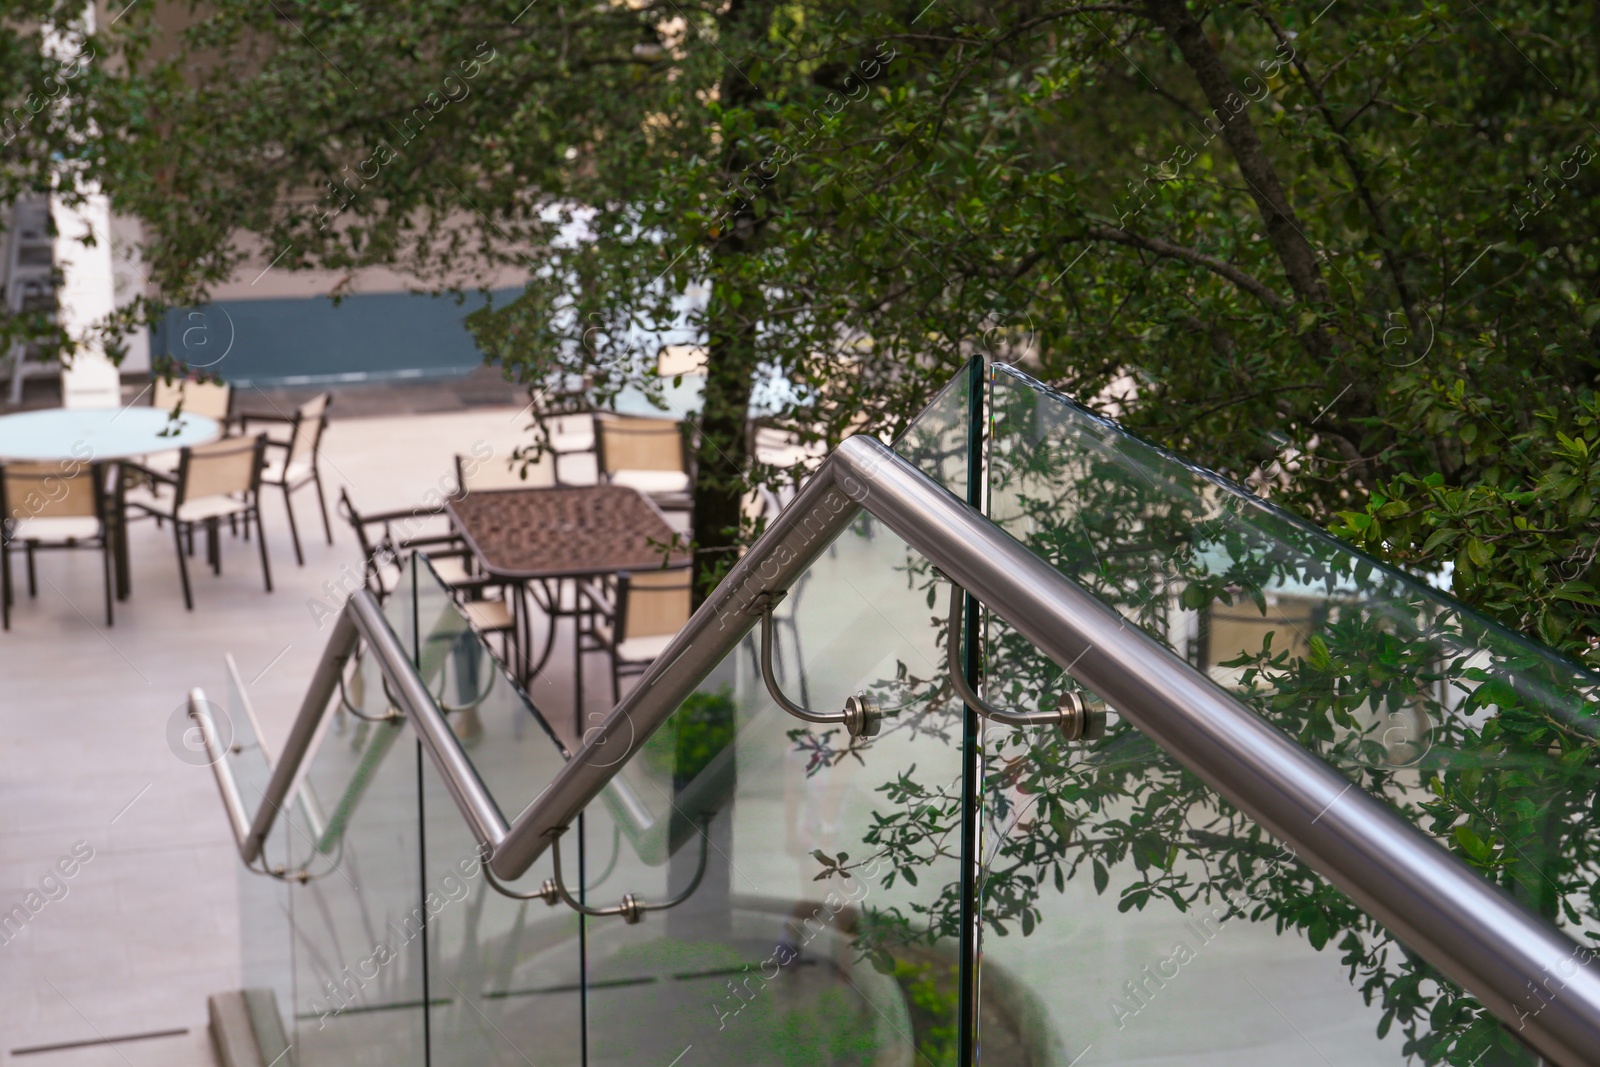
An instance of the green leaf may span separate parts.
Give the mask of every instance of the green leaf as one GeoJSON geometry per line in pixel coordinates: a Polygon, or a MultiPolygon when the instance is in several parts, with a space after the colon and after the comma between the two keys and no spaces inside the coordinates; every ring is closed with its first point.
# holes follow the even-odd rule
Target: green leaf
{"type": "Polygon", "coordinates": [[[1491,563],[1494,550],[1492,546],[1475,538],[1468,541],[1466,550],[1473,563],[1480,567],[1488,567],[1491,563]]]}
{"type": "Polygon", "coordinates": [[[1434,531],[1425,542],[1421,550],[1424,555],[1431,555],[1435,550],[1449,545],[1460,535],[1460,531],[1452,528],[1441,528],[1434,531]]]}
{"type": "Polygon", "coordinates": [[[1454,836],[1465,852],[1475,860],[1481,861],[1487,859],[1492,851],[1490,846],[1465,824],[1457,827],[1454,832],[1454,836]]]}

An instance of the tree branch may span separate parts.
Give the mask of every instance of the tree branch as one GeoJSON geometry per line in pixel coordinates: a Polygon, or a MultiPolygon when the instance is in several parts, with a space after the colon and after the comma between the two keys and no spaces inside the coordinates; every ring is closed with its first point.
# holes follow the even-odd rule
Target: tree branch
{"type": "Polygon", "coordinates": [[[1093,224],[1085,230],[1089,238],[1140,248],[1162,257],[1176,259],[1206,268],[1254,296],[1275,311],[1284,311],[1289,303],[1274,290],[1233,263],[1189,247],[1177,245],[1159,238],[1150,237],[1119,228],[1093,224]]]}
{"type": "MultiPolygon", "coordinates": [[[[1316,253],[1300,227],[1283,186],[1246,111],[1248,101],[1234,87],[1215,49],[1184,0],[1145,0],[1152,19],[1167,31],[1206,97],[1221,128],[1221,135],[1228,145],[1264,221],[1267,234],[1296,296],[1307,303],[1322,304],[1328,300],[1316,253]]],[[[1314,327],[1304,336],[1309,348],[1318,355],[1332,354],[1329,340],[1320,328],[1314,327]]]]}
{"type": "Polygon", "coordinates": [[[1389,232],[1365,171],[1345,130],[1360,112],[1341,125],[1332,113],[1318,83],[1312,77],[1304,60],[1294,48],[1286,34],[1269,12],[1261,8],[1259,13],[1281,45],[1289,48],[1293,64],[1314,103],[1316,110],[1336,136],[1338,150],[1356,187],[1357,192],[1371,219],[1375,231],[1381,239],[1378,243],[1384,261],[1414,336],[1422,337],[1424,323],[1416,308],[1416,302],[1393,250],[1399,246],[1389,232]]]}

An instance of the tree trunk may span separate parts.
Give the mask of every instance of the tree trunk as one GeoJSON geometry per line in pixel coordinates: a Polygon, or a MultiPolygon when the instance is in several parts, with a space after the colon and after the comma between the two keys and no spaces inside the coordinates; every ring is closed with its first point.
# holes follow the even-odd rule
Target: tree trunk
{"type": "Polygon", "coordinates": [[[700,421],[693,492],[694,604],[697,608],[736,559],[742,500],[746,491],[748,411],[756,361],[754,316],[747,313],[759,303],[759,294],[743,290],[738,280],[738,259],[744,252],[736,248],[720,247],[713,250],[712,292],[707,314],[710,325],[704,401],[700,421]]]}
{"type": "MultiPolygon", "coordinates": [[[[737,207],[720,220],[711,240],[711,294],[706,313],[708,327],[707,376],[699,429],[693,497],[693,607],[698,607],[737,558],[742,501],[748,488],[748,412],[756,365],[756,330],[762,298],[759,289],[744,279],[742,261],[758,241],[761,224],[748,200],[740,199],[737,207]]],[[[754,26],[752,40],[765,39],[759,31],[770,19],[772,4],[733,0],[721,18],[724,43],[740,39],[741,22],[754,26]]],[[[719,98],[729,109],[757,104],[761,91],[730,62],[719,86],[719,98]]],[[[724,176],[744,189],[741,179],[759,157],[737,138],[728,138],[723,151],[724,176]]]]}
{"type": "MultiPolygon", "coordinates": [[[[1269,240],[1298,299],[1311,305],[1326,304],[1328,296],[1315,251],[1305,236],[1277,174],[1248,115],[1249,100],[1235,88],[1217,52],[1184,0],[1145,0],[1151,19],[1166,30],[1204,93],[1214,117],[1264,221],[1269,240]]],[[[1307,332],[1308,347],[1318,355],[1332,354],[1328,339],[1318,326],[1307,332]]]]}

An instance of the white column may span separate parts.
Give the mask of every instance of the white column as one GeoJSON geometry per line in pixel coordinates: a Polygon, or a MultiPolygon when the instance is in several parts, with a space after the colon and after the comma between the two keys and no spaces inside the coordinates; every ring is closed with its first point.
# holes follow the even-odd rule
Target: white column
{"type": "Polygon", "coordinates": [[[92,192],[75,208],[52,196],[51,209],[57,232],[54,249],[55,263],[62,273],[62,284],[58,292],[58,321],[71,340],[71,352],[63,354],[62,391],[64,406],[70,408],[114,407],[120,404],[120,373],[107,356],[101,332],[115,311],[116,302],[111,243],[109,200],[104,194],[92,192]]]}

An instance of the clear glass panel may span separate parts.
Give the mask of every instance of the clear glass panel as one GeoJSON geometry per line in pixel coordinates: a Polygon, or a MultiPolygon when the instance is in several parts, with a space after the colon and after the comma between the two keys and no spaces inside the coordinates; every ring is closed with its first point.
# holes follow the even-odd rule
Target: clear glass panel
{"type": "MultiPolygon", "coordinates": [[[[549,907],[542,900],[518,901],[504,896],[488,883],[478,859],[478,849],[442,779],[426,760],[423,775],[426,840],[429,981],[431,993],[430,1044],[432,1067],[512,1067],[532,1062],[547,1067],[581,1064],[581,950],[579,916],[564,905],[549,907]]],[[[511,889],[530,893],[553,873],[547,856],[511,889]]],[[[543,773],[546,782],[563,761],[552,745],[543,773]]]]}
{"type": "MultiPolygon", "coordinates": [[[[1594,742],[1597,677],[1473,614],[1424,583],[1376,563],[1294,517],[1129,435],[1005,366],[994,367],[988,480],[991,515],[997,523],[1356,781],[1551,919],[1592,925],[1592,776],[1562,756],[1594,742]]],[[[1399,948],[1382,928],[1128,727],[1115,723],[1105,740],[1069,750],[1046,738],[990,728],[984,1007],[1035,1020],[1044,1043],[1087,1066],[1181,1058],[1184,1063],[1403,1062],[1412,1052],[1434,1063],[1532,1062],[1469,1000],[1399,948]],[[1091,997],[1076,983],[1082,974],[1098,975],[1091,997]],[[1002,990],[1019,992],[1010,1004],[991,1003],[1002,990]]],[[[1070,682],[998,621],[990,627],[986,653],[993,700],[1029,704],[1070,682]]],[[[997,1062],[1022,1062],[997,1050],[986,1038],[984,1049],[997,1062]]]]}
{"type": "Polygon", "coordinates": [[[838,710],[850,694],[870,692],[887,710],[881,735],[852,745],[841,729],[811,727],[776,708],[760,678],[754,639],[743,642],[647,742],[612,790],[584,814],[586,903],[603,908],[630,892],[651,903],[688,889],[704,854],[705,877],[685,902],[631,927],[615,917],[588,921],[590,1064],[700,1063],[790,1064],[954,1063],[961,778],[960,718],[940,684],[938,634],[927,618],[927,565],[873,521],[861,521],[839,538],[781,603],[776,660],[781,684],[792,699],[815,709],[838,710]]]}
{"type": "Polygon", "coordinates": [[[963,499],[967,499],[970,436],[969,427],[970,400],[975,384],[982,385],[982,377],[974,383],[974,375],[983,375],[985,371],[981,359],[975,359],[963,371],[955,375],[893,445],[894,451],[927,475],[963,499]]]}
{"type": "MultiPolygon", "coordinates": [[[[240,867],[241,966],[242,983],[264,1051],[277,1056],[290,1030],[294,988],[293,938],[289,889],[286,883],[240,867]]],[[[259,724],[231,656],[227,658],[228,694],[226,709],[212,708],[213,718],[223,732],[227,760],[248,817],[253,818],[262,805],[273,764],[262,743],[259,724]]],[[[288,863],[289,826],[278,824],[268,836],[258,867],[277,868],[288,863]]]]}
{"type": "MultiPolygon", "coordinates": [[[[364,654],[348,667],[346,683],[313,742],[307,772],[284,824],[290,869],[309,872],[306,883],[290,883],[295,971],[292,1042],[300,1067],[425,1064],[424,933],[418,770],[419,744],[402,717],[391,718],[376,658],[364,654]]],[[[413,648],[409,591],[403,586],[387,604],[386,615],[404,647],[413,648]]]]}
{"type": "MultiPolygon", "coordinates": [[[[508,898],[489,885],[478,859],[478,849],[450,793],[429,760],[423,767],[430,1000],[431,1067],[514,1067],[530,1063],[551,1067],[581,1063],[581,949],[579,916],[568,907],[508,898]]],[[[416,557],[416,604],[421,633],[419,671],[440,703],[462,747],[500,807],[514,817],[550,782],[567,758],[538,713],[506,673],[482,637],[472,632],[425,558],[416,557]]],[[[554,873],[547,855],[510,889],[528,894],[554,873]]]]}
{"type": "Polygon", "coordinates": [[[543,789],[564,757],[564,749],[550,724],[503,665],[505,650],[498,635],[489,640],[473,631],[449,589],[440,581],[427,557],[416,554],[416,610],[421,639],[418,672],[445,713],[462,748],[507,820],[514,819],[543,789]]]}

